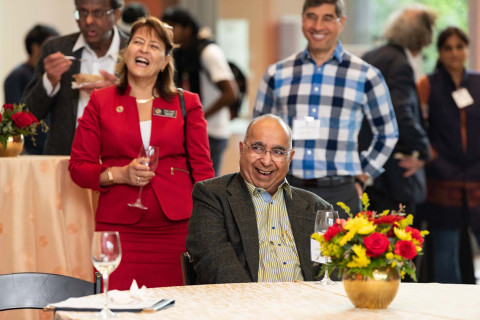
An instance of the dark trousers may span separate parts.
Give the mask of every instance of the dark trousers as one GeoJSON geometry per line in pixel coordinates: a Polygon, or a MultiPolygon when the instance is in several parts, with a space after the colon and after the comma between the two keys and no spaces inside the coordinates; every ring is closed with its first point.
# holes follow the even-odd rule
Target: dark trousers
{"type": "Polygon", "coordinates": [[[220,175],[221,164],[223,158],[223,154],[226,148],[228,143],[228,139],[219,139],[209,136],[210,152],[211,159],[213,163],[213,167],[215,172],[216,177],[220,175]]]}
{"type": "Polygon", "coordinates": [[[354,215],[361,210],[361,203],[353,181],[349,183],[336,185],[333,183],[332,185],[321,187],[312,185],[312,180],[305,180],[297,178],[288,173],[287,178],[288,182],[293,186],[304,189],[316,194],[326,201],[330,203],[339,214],[339,218],[348,219],[348,214],[336,204],[339,202],[343,202],[351,209],[351,213],[354,215]]]}

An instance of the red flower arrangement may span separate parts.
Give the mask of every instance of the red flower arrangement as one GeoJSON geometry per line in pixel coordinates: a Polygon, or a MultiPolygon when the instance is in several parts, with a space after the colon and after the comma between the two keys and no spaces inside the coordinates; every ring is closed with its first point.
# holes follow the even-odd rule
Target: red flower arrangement
{"type": "Polygon", "coordinates": [[[415,268],[412,259],[422,252],[424,237],[429,231],[421,231],[410,226],[413,222],[413,216],[404,214],[402,206],[398,212],[387,210],[380,214],[368,210],[369,202],[368,196],[364,194],[362,198],[364,211],[357,213],[354,217],[350,210],[344,203],[338,203],[350,216],[349,220],[339,219],[322,235],[313,233],[312,238],[320,242],[322,255],[330,257],[331,261],[324,266],[330,272],[337,267],[340,273],[344,272],[363,275],[372,278],[373,270],[385,268],[397,269],[403,277],[406,272],[416,281],[415,268]]]}
{"type": "MultiPolygon", "coordinates": [[[[26,108],[24,104],[4,104],[0,111],[0,142],[5,150],[8,138],[12,136],[16,136],[20,135],[27,136],[33,136],[37,134],[38,127],[40,127],[43,132],[47,132],[48,128],[44,122],[39,120],[26,108]]],[[[35,144],[34,137],[32,139],[35,144]]]]}

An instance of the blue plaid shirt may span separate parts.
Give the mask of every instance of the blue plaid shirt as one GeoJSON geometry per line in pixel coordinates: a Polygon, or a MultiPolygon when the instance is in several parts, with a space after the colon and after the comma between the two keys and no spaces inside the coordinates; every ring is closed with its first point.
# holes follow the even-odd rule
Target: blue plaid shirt
{"type": "Polygon", "coordinates": [[[282,117],[291,127],[295,118],[311,117],[320,120],[321,139],[313,140],[293,140],[293,147],[296,152],[290,168],[291,173],[298,178],[309,179],[340,175],[358,175],[364,172],[375,178],[384,171],[383,167],[398,140],[398,129],[388,89],[383,77],[379,71],[359,58],[345,51],[339,40],[332,57],[321,66],[317,66],[307,49],[268,67],[260,83],[254,108],[254,117],[264,114],[272,113],[282,117]],[[368,150],[358,153],[358,135],[365,115],[372,130],[373,139],[368,150]]]}

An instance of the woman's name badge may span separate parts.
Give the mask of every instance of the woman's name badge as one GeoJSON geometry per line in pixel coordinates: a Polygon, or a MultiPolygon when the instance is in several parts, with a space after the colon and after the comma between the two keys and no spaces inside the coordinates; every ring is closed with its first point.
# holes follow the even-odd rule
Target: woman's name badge
{"type": "Polygon", "coordinates": [[[157,116],[161,116],[165,117],[174,118],[176,117],[176,110],[163,109],[159,108],[154,108],[153,113],[153,115],[157,116]]]}
{"type": "Polygon", "coordinates": [[[320,120],[312,117],[306,117],[299,119],[294,119],[292,128],[293,136],[292,135],[293,140],[315,140],[320,139],[320,120]]]}
{"type": "Polygon", "coordinates": [[[452,96],[456,104],[459,109],[462,109],[473,104],[475,102],[474,101],[472,97],[466,88],[461,88],[457,90],[453,92],[452,91],[452,96]]]}

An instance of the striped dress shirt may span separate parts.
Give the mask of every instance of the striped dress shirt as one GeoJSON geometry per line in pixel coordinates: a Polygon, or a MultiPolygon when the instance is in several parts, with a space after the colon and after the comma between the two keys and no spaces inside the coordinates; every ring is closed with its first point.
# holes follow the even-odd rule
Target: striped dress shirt
{"type": "Polygon", "coordinates": [[[339,40],[333,56],[321,66],[317,66],[307,49],[270,66],[265,73],[259,86],[253,116],[271,113],[281,116],[291,127],[295,118],[302,119],[308,117],[320,120],[320,138],[315,140],[294,140],[293,147],[296,152],[291,164],[291,175],[303,179],[321,178],[327,176],[346,175],[355,176],[364,172],[375,178],[384,171],[383,167],[394,147],[398,138],[398,129],[389,92],[381,73],[376,68],[344,50],[339,40]],[[358,153],[358,134],[365,116],[373,132],[373,139],[368,150],[358,153]]]}
{"type": "Polygon", "coordinates": [[[298,280],[303,281],[300,263],[286,207],[284,196],[286,195],[292,198],[292,194],[289,183],[285,180],[279,187],[276,193],[272,196],[264,188],[258,188],[245,181],[253,202],[255,209],[259,238],[259,259],[258,282],[281,282],[298,280]]]}

